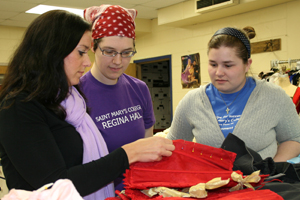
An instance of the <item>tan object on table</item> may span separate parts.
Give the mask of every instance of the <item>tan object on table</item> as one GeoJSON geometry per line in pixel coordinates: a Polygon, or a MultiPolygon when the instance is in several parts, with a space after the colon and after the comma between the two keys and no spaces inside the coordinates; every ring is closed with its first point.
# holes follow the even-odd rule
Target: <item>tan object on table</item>
{"type": "Polygon", "coordinates": [[[204,183],[200,183],[196,185],[191,187],[189,190],[189,194],[193,197],[199,198],[203,198],[207,197],[207,192],[205,188],[206,188],[206,184],[204,183]]]}
{"type": "Polygon", "coordinates": [[[257,171],[253,172],[252,174],[244,178],[239,174],[235,172],[233,172],[231,176],[234,181],[238,182],[238,184],[230,189],[229,191],[231,192],[233,191],[242,190],[244,185],[245,186],[248,188],[253,188],[251,189],[255,190],[251,184],[249,183],[258,183],[261,179],[260,175],[259,177],[260,171],[260,170],[257,171]]]}

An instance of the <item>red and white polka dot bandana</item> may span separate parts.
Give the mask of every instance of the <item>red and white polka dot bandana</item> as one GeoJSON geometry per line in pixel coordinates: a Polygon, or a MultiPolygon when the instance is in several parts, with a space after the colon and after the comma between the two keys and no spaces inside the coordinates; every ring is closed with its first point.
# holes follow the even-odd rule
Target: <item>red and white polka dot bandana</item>
{"type": "Polygon", "coordinates": [[[135,24],[134,20],[138,12],[134,9],[127,9],[117,5],[113,5],[103,4],[104,5],[90,7],[84,10],[84,17],[88,22],[93,23],[92,31],[92,35],[93,39],[97,39],[110,36],[118,36],[131,38],[135,39],[135,24]]]}

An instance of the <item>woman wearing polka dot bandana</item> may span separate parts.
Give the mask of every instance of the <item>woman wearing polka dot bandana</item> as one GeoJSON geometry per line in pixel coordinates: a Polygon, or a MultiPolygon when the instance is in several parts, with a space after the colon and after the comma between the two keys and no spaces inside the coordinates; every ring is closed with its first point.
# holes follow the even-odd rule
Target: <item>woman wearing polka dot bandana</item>
{"type": "Polygon", "coordinates": [[[251,50],[249,38],[255,37],[255,30],[251,27],[247,27],[243,30],[227,27],[219,30],[214,34],[208,44],[208,71],[211,81],[209,84],[200,86],[200,88],[190,91],[181,101],[178,106],[167,138],[172,139],[183,139],[191,141],[195,138],[196,142],[216,147],[221,147],[222,143],[230,132],[244,141],[247,146],[260,154],[262,158],[272,157],[275,162],[286,161],[300,154],[300,121],[296,111],[295,106],[288,95],[279,86],[247,76],[252,61],[251,56],[251,50]]]}
{"type": "MultiPolygon", "coordinates": [[[[150,92],[146,84],[140,80],[125,74],[124,73],[128,66],[132,57],[136,53],[135,44],[135,24],[134,20],[138,12],[133,9],[127,9],[117,5],[102,5],[100,6],[95,6],[85,9],[84,13],[84,17],[88,22],[92,23],[92,35],[93,41],[92,50],[95,55],[95,61],[90,71],[85,74],[81,79],[80,86],[82,90],[87,98],[87,105],[90,109],[90,114],[101,133],[107,145],[109,152],[111,152],[125,144],[135,141],[142,138],[153,136],[153,126],[155,122],[154,114],[150,92]]],[[[123,189],[122,181],[124,177],[119,177],[115,182],[116,189],[121,190],[123,189]]]]}

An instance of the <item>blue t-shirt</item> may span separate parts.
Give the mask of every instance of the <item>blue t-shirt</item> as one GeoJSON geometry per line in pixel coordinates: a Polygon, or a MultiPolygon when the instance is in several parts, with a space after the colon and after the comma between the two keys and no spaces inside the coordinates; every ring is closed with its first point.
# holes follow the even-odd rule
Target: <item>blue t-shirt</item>
{"type": "Polygon", "coordinates": [[[249,97],[256,86],[255,79],[248,77],[246,82],[244,86],[240,91],[230,94],[225,94],[220,92],[214,87],[213,84],[209,84],[206,89],[206,93],[211,103],[212,107],[217,119],[222,132],[225,138],[226,138],[229,133],[232,133],[241,116],[249,97]],[[228,115],[226,111],[228,105],[230,110],[228,115]],[[227,106],[225,105],[224,101],[226,102],[227,106]],[[221,93],[222,97],[221,98],[220,94],[221,93]]]}

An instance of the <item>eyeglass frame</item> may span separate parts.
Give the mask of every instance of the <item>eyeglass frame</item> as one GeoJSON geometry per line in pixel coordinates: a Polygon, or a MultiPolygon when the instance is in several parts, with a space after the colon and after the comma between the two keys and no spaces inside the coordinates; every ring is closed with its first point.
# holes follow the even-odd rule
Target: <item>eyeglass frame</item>
{"type": "Polygon", "coordinates": [[[130,58],[134,56],[137,52],[135,48],[133,49],[135,50],[131,51],[118,52],[114,50],[112,50],[113,54],[114,55],[109,56],[111,55],[107,55],[103,53],[106,51],[105,49],[101,49],[101,48],[102,47],[98,46],[99,49],[102,53],[102,55],[109,57],[114,57],[119,54],[120,54],[122,58],[130,58]],[[132,55],[131,56],[123,57],[123,55],[121,55],[125,52],[132,52],[132,55]]]}

